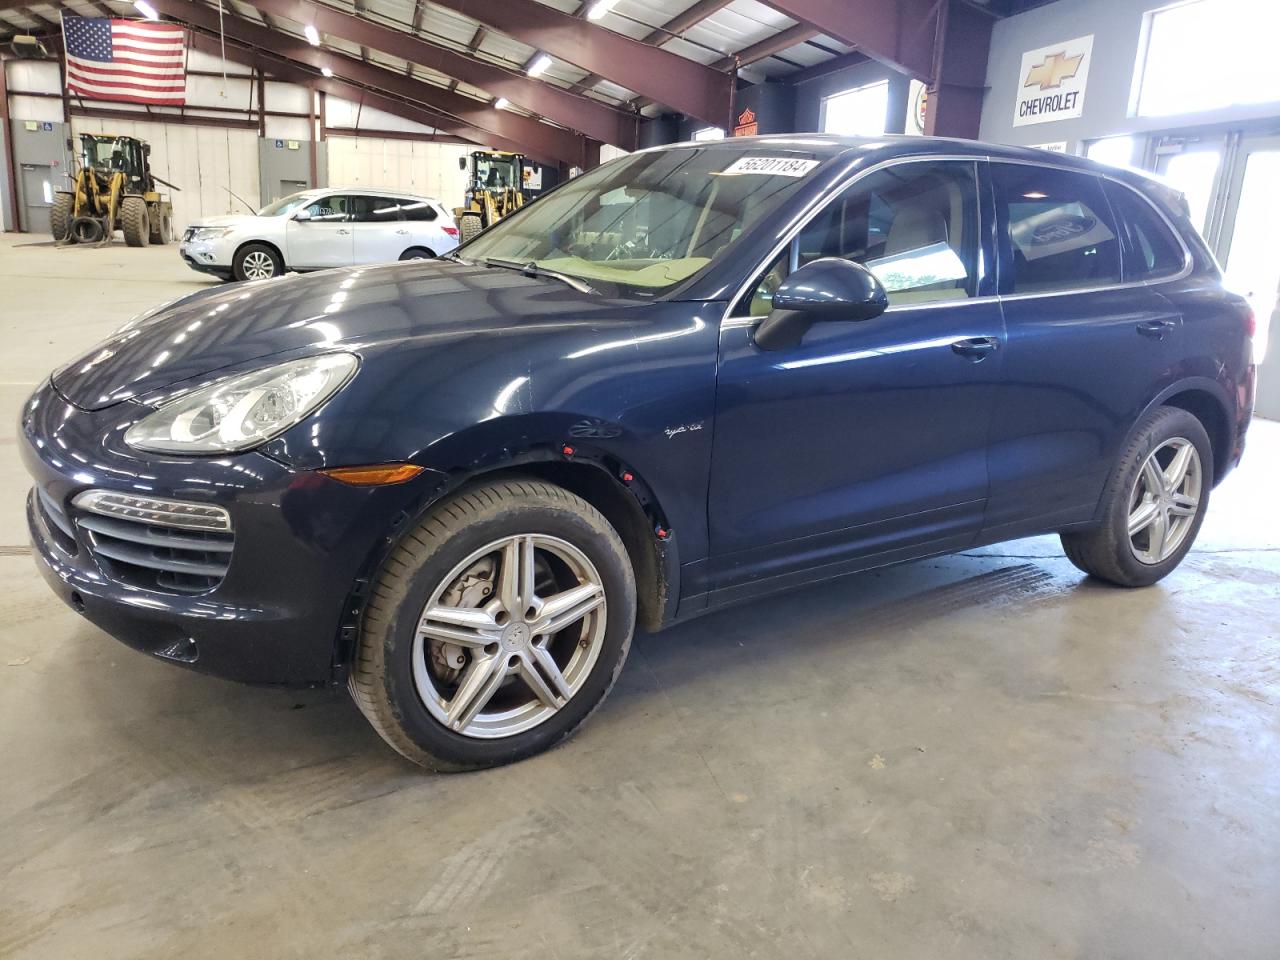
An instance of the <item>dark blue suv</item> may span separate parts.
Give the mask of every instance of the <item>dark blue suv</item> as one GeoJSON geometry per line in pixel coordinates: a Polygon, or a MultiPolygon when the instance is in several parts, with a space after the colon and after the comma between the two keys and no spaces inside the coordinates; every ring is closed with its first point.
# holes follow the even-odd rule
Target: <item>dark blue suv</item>
{"type": "Polygon", "coordinates": [[[840,139],[814,135],[689,144],[631,154],[565,184],[440,261],[364,267],[207,290],[140,317],[40,387],[22,412],[23,454],[35,482],[28,514],[38,562],[55,591],[100,627],[146,653],[240,680],[294,684],[344,683],[386,741],[411,760],[438,769],[477,767],[523,758],[564,738],[600,703],[622,667],[636,622],[651,630],[735,601],[872,567],[1038,533],[1059,532],[1069,558],[1088,574],[1125,587],[1151,584],[1171,572],[1193,544],[1213,488],[1239,460],[1255,392],[1248,306],[1229,292],[1177,194],[1143,176],[1036,151],[918,138],[840,139]]]}

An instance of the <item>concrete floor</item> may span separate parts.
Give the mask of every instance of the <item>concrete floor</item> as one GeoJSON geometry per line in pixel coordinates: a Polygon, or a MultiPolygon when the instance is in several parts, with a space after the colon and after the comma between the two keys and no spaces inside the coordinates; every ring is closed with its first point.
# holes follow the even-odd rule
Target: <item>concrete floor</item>
{"type": "Polygon", "coordinates": [[[639,638],[617,689],[580,735],[558,750],[511,768],[462,776],[424,776],[385,748],[341,691],[296,693],[240,687],[152,661],[121,647],[53,599],[32,567],[21,506],[27,483],[16,460],[14,422],[20,402],[41,377],[135,312],[203,284],[169,249],[58,249],[0,236],[0,826],[0,958],[404,957],[677,958],[1274,958],[1280,955],[1280,522],[1273,501],[1280,468],[1280,423],[1255,422],[1245,465],[1217,493],[1198,546],[1177,574],[1153,589],[1129,593],[1083,580],[1048,537],[855,577],[639,638]]]}

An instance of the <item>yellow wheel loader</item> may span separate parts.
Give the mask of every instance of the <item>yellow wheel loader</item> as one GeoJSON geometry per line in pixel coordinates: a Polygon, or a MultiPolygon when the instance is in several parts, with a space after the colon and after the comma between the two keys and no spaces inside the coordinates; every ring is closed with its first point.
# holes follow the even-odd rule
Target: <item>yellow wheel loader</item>
{"type": "Polygon", "coordinates": [[[57,192],[51,212],[51,226],[54,240],[59,243],[109,243],[116,229],[122,229],[127,246],[138,247],[149,243],[166,244],[172,239],[172,204],[157,191],[157,184],[179,189],[152,174],[149,162],[150,145],[136,138],[110,135],[81,134],[81,148],[72,190],[57,192]]]}
{"type": "Polygon", "coordinates": [[[461,242],[465,243],[485,229],[522,206],[525,201],[525,158],[522,154],[497,151],[475,151],[468,157],[459,158],[460,169],[470,169],[467,190],[463,206],[454,209],[461,242]]]}

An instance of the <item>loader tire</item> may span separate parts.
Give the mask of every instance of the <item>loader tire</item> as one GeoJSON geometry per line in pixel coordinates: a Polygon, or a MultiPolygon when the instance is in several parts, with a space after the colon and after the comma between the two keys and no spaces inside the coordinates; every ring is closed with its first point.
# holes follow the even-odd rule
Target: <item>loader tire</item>
{"type": "Polygon", "coordinates": [[[150,239],[150,221],[149,212],[145,201],[140,197],[125,197],[121,203],[120,225],[123,231],[126,244],[131,247],[139,247],[147,245],[150,239]]]}
{"type": "Polygon", "coordinates": [[[150,230],[149,239],[151,244],[165,245],[172,241],[172,228],[171,213],[156,211],[150,215],[150,230]]]}
{"type": "Polygon", "coordinates": [[[71,240],[76,243],[87,244],[96,243],[102,239],[104,234],[104,227],[102,221],[94,217],[82,216],[74,219],[71,223],[69,228],[71,240]]]}
{"type": "Polygon", "coordinates": [[[62,193],[55,194],[50,216],[52,238],[56,242],[63,242],[69,238],[74,200],[72,194],[62,193]]]}
{"type": "Polygon", "coordinates": [[[481,217],[474,215],[463,215],[458,222],[461,243],[466,243],[481,233],[483,229],[483,223],[481,217]]]}

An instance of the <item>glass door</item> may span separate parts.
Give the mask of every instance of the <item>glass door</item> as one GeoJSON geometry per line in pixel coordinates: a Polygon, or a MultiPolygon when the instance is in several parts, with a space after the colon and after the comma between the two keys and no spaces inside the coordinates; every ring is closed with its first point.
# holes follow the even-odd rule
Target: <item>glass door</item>
{"type": "Polygon", "coordinates": [[[1276,229],[1280,219],[1280,136],[1243,137],[1228,185],[1218,255],[1224,266],[1225,282],[1228,288],[1248,298],[1255,312],[1257,331],[1254,342],[1256,359],[1260,364],[1266,356],[1269,327],[1280,298],[1280,248],[1276,242],[1276,229]]]}
{"type": "Polygon", "coordinates": [[[1161,147],[1157,152],[1156,172],[1162,175],[1177,189],[1183,192],[1189,205],[1191,220],[1212,248],[1215,241],[1211,229],[1214,199],[1221,169],[1225,143],[1220,142],[1189,142],[1175,152],[1161,147]]]}

